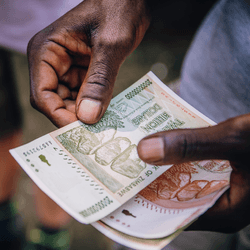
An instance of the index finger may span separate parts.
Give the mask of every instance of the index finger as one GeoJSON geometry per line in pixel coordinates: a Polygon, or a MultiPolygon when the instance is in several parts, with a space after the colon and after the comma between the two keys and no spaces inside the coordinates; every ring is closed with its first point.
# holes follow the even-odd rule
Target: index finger
{"type": "Polygon", "coordinates": [[[73,113],[66,109],[66,104],[56,92],[58,84],[58,79],[56,74],[53,68],[48,64],[42,61],[38,67],[36,76],[33,80],[34,85],[31,84],[31,103],[33,107],[34,107],[47,116],[57,127],[61,127],[66,125],[77,120],[75,112],[73,113]]]}
{"type": "Polygon", "coordinates": [[[90,48],[82,41],[80,41],[70,34],[67,33],[62,35],[54,34],[44,42],[37,42],[37,40],[45,38],[39,34],[32,40],[33,46],[29,44],[29,52],[28,54],[29,60],[31,90],[31,102],[33,107],[34,107],[47,116],[56,126],[61,127],[77,120],[75,109],[72,108],[72,100],[70,103],[70,109],[66,103],[57,92],[58,88],[59,80],[64,79],[67,75],[67,84],[69,88],[73,85],[76,87],[82,85],[81,77],[76,77],[76,75],[67,74],[73,66],[81,65],[84,61],[84,56],[89,56],[91,52],[90,48]],[[78,57],[77,61],[73,60],[78,57]]]}
{"type": "Polygon", "coordinates": [[[47,116],[57,127],[61,127],[70,123],[77,120],[75,113],[73,113],[66,109],[66,104],[60,97],[57,93],[58,83],[58,78],[64,74],[69,69],[71,64],[71,60],[70,56],[66,53],[66,49],[61,46],[52,42],[40,50],[34,56],[34,52],[29,56],[30,62],[30,72],[31,94],[31,103],[33,107],[34,107],[47,116]]]}

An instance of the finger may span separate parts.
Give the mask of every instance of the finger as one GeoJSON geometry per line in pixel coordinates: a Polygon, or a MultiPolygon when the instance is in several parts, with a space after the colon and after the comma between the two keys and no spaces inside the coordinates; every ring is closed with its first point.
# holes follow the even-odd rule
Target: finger
{"type": "MultiPolygon", "coordinates": [[[[66,109],[66,105],[60,96],[56,92],[57,87],[58,83],[58,79],[56,74],[53,68],[47,63],[42,61],[36,71],[34,71],[35,76],[31,77],[31,81],[37,82],[31,85],[31,102],[32,106],[36,108],[46,115],[57,127],[61,127],[66,125],[77,120],[76,114],[66,109]]],[[[60,88],[59,92],[66,97],[65,94],[67,95],[67,91],[63,90],[60,88]]]]}
{"type": "Polygon", "coordinates": [[[64,102],[67,110],[71,112],[71,113],[75,113],[75,101],[73,100],[65,100],[64,102]]]}
{"type": "MultiPolygon", "coordinates": [[[[57,93],[62,100],[66,100],[67,99],[72,100],[76,100],[77,94],[78,94],[78,90],[77,89],[75,90],[71,90],[66,86],[62,84],[58,84],[57,93]]],[[[74,108],[74,113],[75,111],[75,106],[74,108]]]]}
{"type": "Polygon", "coordinates": [[[75,113],[75,101],[67,100],[63,101],[57,94],[49,91],[43,91],[40,97],[41,97],[42,101],[40,103],[41,106],[43,103],[43,108],[40,108],[40,111],[46,115],[53,123],[55,125],[58,127],[62,127],[71,123],[78,120],[75,113]]]}
{"type": "Polygon", "coordinates": [[[87,70],[87,68],[85,68],[77,66],[71,66],[67,72],[64,75],[59,78],[59,82],[63,83],[63,84],[68,86],[70,89],[74,89],[78,88],[79,89],[83,81],[86,76],[87,70]]]}
{"type": "MultiPolygon", "coordinates": [[[[82,65],[78,62],[74,61],[71,54],[69,54],[66,48],[53,41],[49,41],[45,46],[45,47],[38,52],[35,60],[30,60],[31,101],[33,107],[34,107],[47,116],[56,126],[61,127],[67,125],[67,124],[77,120],[74,106],[74,112],[72,112],[72,106],[67,104],[62,100],[69,99],[76,99],[76,92],[81,84],[86,74],[85,64],[88,63],[90,51],[86,46],[81,50],[83,61],[82,65]],[[79,65],[72,66],[72,63],[79,63],[79,65]],[[83,58],[87,57],[87,61],[83,58]]],[[[72,43],[74,46],[74,39],[72,43]]],[[[71,52],[75,54],[75,51],[71,52]]]]}
{"type": "Polygon", "coordinates": [[[128,49],[127,47],[129,43],[125,45],[121,42],[115,42],[99,41],[96,46],[92,47],[92,55],[89,67],[87,74],[79,91],[76,104],[76,110],[77,116],[82,122],[86,123],[91,124],[95,123],[102,117],[106,110],[112,97],[113,90],[116,77],[118,73],[120,66],[128,53],[128,49]]]}
{"type": "Polygon", "coordinates": [[[66,86],[62,84],[58,84],[57,93],[62,100],[67,99],[72,99],[72,97],[70,89],[66,86]]]}
{"type": "Polygon", "coordinates": [[[186,162],[190,161],[212,159],[224,159],[241,162],[246,160],[246,153],[249,149],[250,129],[250,115],[245,115],[237,118],[231,119],[212,127],[197,129],[191,129],[175,130],[157,133],[149,136],[141,140],[138,145],[138,153],[140,158],[144,161],[151,164],[161,165],[186,162]]]}

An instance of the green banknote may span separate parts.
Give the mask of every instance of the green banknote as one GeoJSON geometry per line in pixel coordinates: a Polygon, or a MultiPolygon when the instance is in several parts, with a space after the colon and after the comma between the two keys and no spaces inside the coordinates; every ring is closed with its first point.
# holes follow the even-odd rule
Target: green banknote
{"type": "MultiPolygon", "coordinates": [[[[230,172],[230,166],[225,162],[210,161],[193,163],[187,166],[164,166],[160,167],[146,164],[138,157],[136,148],[139,141],[144,137],[155,132],[180,128],[194,128],[215,125],[212,121],[200,113],[175,94],[158,79],[153,73],[149,72],[134,84],[111,100],[109,107],[99,123],[92,125],[87,125],[77,121],[20,147],[10,150],[12,155],[32,179],[41,189],[74,218],[83,223],[91,223],[101,219],[108,225],[126,233],[134,234],[138,229],[131,221],[131,230],[124,230],[108,216],[117,209],[123,207],[135,195],[139,195],[137,199],[141,205],[143,198],[149,206],[160,206],[163,212],[167,209],[181,210],[185,209],[186,212],[171,229],[165,231],[165,234],[172,234],[184,221],[189,222],[193,219],[190,214],[199,214],[212,204],[221,192],[227,188],[230,172]],[[167,186],[176,186],[168,191],[167,186]],[[174,182],[172,185],[169,181],[169,177],[174,182]],[[189,191],[193,188],[197,193],[189,191]]],[[[165,237],[157,231],[142,235],[165,237]]],[[[122,216],[126,216],[122,211],[128,211],[127,215],[135,212],[127,207],[121,211],[122,216]]],[[[116,213],[114,217],[120,217],[116,213]]],[[[131,220],[134,216],[128,216],[131,220]]],[[[143,217],[139,217],[142,222],[143,217]]]]}

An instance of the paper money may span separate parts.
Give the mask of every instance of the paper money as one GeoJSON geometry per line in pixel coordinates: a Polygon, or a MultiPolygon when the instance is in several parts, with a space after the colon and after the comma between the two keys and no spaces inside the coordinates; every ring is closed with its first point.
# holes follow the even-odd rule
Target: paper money
{"type": "Polygon", "coordinates": [[[178,230],[184,227],[196,219],[215,203],[216,201],[228,187],[229,183],[229,176],[231,168],[227,161],[217,161],[206,161],[182,164],[173,166],[144,189],[138,194],[111,214],[102,219],[105,224],[121,232],[134,237],[149,239],[162,238],[172,234],[178,230]],[[212,169],[211,164],[214,166],[212,169]]]}
{"type": "MultiPolygon", "coordinates": [[[[136,148],[139,140],[148,135],[159,131],[180,128],[192,128],[209,126],[215,124],[177,96],[158,79],[151,71],[150,72],[133,85],[112,99],[107,111],[101,120],[96,125],[87,125],[78,121],[55,131],[27,144],[10,151],[13,156],[27,173],[40,188],[74,218],[83,223],[91,223],[107,216],[142,190],[172,166],[159,167],[146,164],[139,159],[136,148]]],[[[195,191],[193,199],[197,199],[195,206],[201,206],[203,198],[212,190],[205,186],[209,184],[214,189],[213,194],[221,190],[228,185],[229,174],[221,179],[216,180],[220,173],[211,174],[211,178],[204,178],[194,174],[194,171],[198,171],[198,163],[189,167],[187,172],[178,169],[179,175],[175,177],[177,188],[168,194],[172,203],[176,202],[172,199],[185,200],[187,195],[192,196],[189,189],[204,189],[203,194],[195,191]],[[225,181],[223,185],[216,185],[217,181],[225,181]],[[185,184],[191,185],[184,189],[185,184]],[[178,178],[182,181],[178,185],[178,178]],[[195,178],[199,182],[194,182],[195,178]]],[[[149,201],[164,207],[161,200],[167,199],[164,191],[165,187],[163,183],[168,181],[161,180],[159,185],[149,187],[140,195],[149,201]]]]}
{"type": "Polygon", "coordinates": [[[176,165],[173,166],[144,189],[138,194],[123,205],[114,212],[107,216],[97,223],[91,224],[102,233],[121,244],[134,249],[152,249],[159,250],[171,242],[176,237],[187,227],[216,202],[216,201],[228,187],[228,180],[231,168],[227,161],[212,160],[176,165]]]}
{"type": "Polygon", "coordinates": [[[101,221],[99,221],[91,224],[102,233],[114,241],[119,243],[120,244],[133,249],[142,250],[159,250],[166,246],[167,245],[182,232],[182,230],[178,230],[173,234],[163,238],[153,239],[147,239],[139,238],[127,235],[111,227],[110,227],[101,221]]]}

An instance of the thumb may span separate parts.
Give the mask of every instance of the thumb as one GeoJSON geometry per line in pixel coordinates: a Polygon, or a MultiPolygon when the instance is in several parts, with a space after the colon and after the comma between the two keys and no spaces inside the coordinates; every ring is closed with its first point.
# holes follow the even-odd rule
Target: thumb
{"type": "Polygon", "coordinates": [[[79,91],[76,102],[76,112],[78,119],[87,124],[92,124],[98,122],[105,112],[111,100],[115,81],[120,67],[125,58],[125,55],[121,53],[117,53],[115,46],[102,45],[97,46],[93,46],[91,58],[89,68],[86,76],[79,91]]]}
{"type": "Polygon", "coordinates": [[[197,129],[184,129],[160,132],[146,137],[140,141],[137,148],[139,157],[144,161],[150,164],[160,165],[175,164],[191,161],[211,159],[223,159],[233,161],[244,161],[246,157],[250,152],[249,146],[250,132],[250,115],[244,115],[226,121],[215,126],[197,129]]]}

